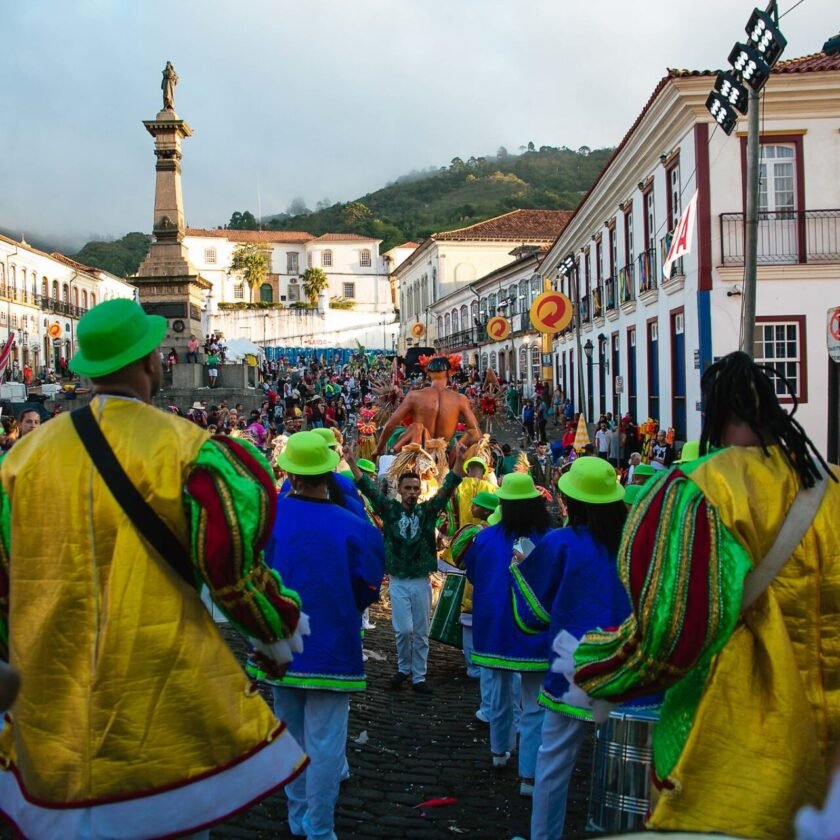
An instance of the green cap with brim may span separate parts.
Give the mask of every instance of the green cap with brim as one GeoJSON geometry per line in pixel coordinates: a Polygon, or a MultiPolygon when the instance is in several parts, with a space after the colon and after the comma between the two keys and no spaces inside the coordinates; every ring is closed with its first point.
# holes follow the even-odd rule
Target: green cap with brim
{"type": "Polygon", "coordinates": [[[166,334],[167,322],[164,317],[148,314],[132,299],[116,299],[99,304],[87,312],[79,321],[76,332],[78,348],[69,363],[70,369],[77,375],[95,379],[109,375],[146,356],[158,347],[166,334]]]}
{"type": "Polygon", "coordinates": [[[681,464],[697,460],[700,456],[700,441],[687,441],[683,446],[678,460],[674,461],[674,464],[681,464]]]}
{"type": "Polygon", "coordinates": [[[301,431],[290,436],[283,451],[276,459],[277,466],[287,473],[294,475],[320,475],[331,472],[339,462],[339,455],[329,447],[323,437],[311,431],[301,431]]]}
{"type": "Polygon", "coordinates": [[[466,460],[463,466],[465,474],[471,465],[475,464],[481,466],[485,475],[488,470],[488,466],[486,462],[483,458],[477,457],[474,456],[466,460]]]}
{"type": "Polygon", "coordinates": [[[500,505],[488,518],[486,522],[490,525],[494,525],[499,524],[502,520],[502,510],[500,505]]]}
{"type": "Polygon", "coordinates": [[[501,486],[497,494],[499,499],[511,501],[524,500],[540,497],[542,494],[536,488],[532,477],[527,473],[510,473],[504,476],[501,486]]]}
{"type": "Polygon", "coordinates": [[[313,433],[319,436],[324,440],[328,447],[335,449],[339,448],[339,443],[330,428],[317,428],[312,430],[313,433]]]}
{"type": "Polygon", "coordinates": [[[654,476],[656,472],[649,464],[641,463],[635,467],[633,474],[634,478],[637,476],[648,478],[654,476]]]}
{"type": "Polygon", "coordinates": [[[497,509],[500,503],[499,498],[495,495],[486,491],[480,491],[472,500],[472,504],[493,511],[497,509]]]}
{"type": "Polygon", "coordinates": [[[377,468],[373,461],[364,458],[360,458],[357,462],[357,467],[363,472],[373,474],[377,474],[377,468]]]}
{"type": "Polygon", "coordinates": [[[615,470],[604,458],[577,458],[567,473],[561,475],[557,483],[558,488],[565,496],[587,504],[606,504],[618,501],[624,498],[624,489],[617,483],[615,470]]]}
{"type": "Polygon", "coordinates": [[[628,505],[633,505],[644,488],[643,485],[635,485],[631,484],[626,486],[624,489],[624,502],[628,505]]]}

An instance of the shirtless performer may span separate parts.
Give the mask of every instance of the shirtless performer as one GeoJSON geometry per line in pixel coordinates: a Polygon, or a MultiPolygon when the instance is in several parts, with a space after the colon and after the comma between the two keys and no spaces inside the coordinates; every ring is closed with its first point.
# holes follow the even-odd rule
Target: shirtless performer
{"type": "Polygon", "coordinates": [[[466,430],[460,442],[466,447],[479,441],[481,436],[475,416],[468,400],[465,396],[447,388],[450,363],[446,356],[435,356],[429,362],[426,370],[431,380],[431,386],[409,392],[384,427],[372,457],[378,457],[384,453],[389,438],[405,417],[410,416],[413,421],[394,445],[394,451],[399,452],[406,444],[417,443],[424,447],[428,439],[443,438],[448,443],[454,435],[460,418],[462,417],[466,430]]]}

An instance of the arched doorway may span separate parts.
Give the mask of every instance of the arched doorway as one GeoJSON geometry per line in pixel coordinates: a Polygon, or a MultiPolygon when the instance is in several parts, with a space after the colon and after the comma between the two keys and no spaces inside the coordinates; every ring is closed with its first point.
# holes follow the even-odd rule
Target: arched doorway
{"type": "Polygon", "coordinates": [[[260,302],[267,303],[273,303],[273,289],[270,283],[263,283],[260,287],[260,302]]]}

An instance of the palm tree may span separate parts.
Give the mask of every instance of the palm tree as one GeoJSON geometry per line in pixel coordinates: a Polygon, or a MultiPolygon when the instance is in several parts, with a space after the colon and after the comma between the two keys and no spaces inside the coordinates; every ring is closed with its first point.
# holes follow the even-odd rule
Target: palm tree
{"type": "Polygon", "coordinates": [[[303,276],[303,287],[309,303],[313,305],[317,304],[319,294],[324,291],[329,287],[329,281],[327,276],[321,268],[313,267],[307,269],[303,276]]]}
{"type": "Polygon", "coordinates": [[[268,272],[268,261],[265,253],[257,244],[240,244],[234,250],[228,274],[238,274],[250,289],[250,298],[253,303],[255,293],[264,282],[268,272]]]}

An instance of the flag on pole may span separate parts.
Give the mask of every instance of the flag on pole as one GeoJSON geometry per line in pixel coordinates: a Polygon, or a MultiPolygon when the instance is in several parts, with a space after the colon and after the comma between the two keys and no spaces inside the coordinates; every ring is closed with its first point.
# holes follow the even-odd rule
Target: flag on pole
{"type": "Polygon", "coordinates": [[[0,353],[0,379],[1,379],[8,365],[12,350],[15,344],[14,340],[15,332],[11,331],[0,353]]]}
{"type": "Polygon", "coordinates": [[[698,196],[696,189],[677,224],[669,250],[663,266],[663,276],[665,281],[670,280],[672,264],[677,260],[691,252],[696,216],[696,208],[698,196]]]}
{"type": "Polygon", "coordinates": [[[582,452],[585,446],[591,443],[588,433],[585,419],[582,411],[579,418],[575,436],[574,446],[575,452],[582,452]]]}

